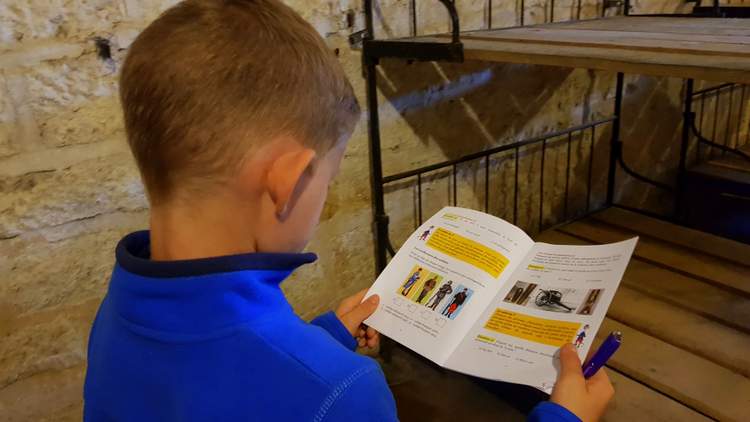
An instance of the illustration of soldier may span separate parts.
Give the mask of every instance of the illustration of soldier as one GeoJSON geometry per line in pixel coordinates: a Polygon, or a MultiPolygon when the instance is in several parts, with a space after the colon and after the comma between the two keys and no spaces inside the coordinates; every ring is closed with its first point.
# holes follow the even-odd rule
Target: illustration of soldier
{"type": "Polygon", "coordinates": [[[420,235],[419,240],[422,241],[426,240],[427,238],[431,233],[431,232],[434,228],[434,226],[430,226],[429,229],[428,229],[421,234],[423,235],[420,235]]]}
{"type": "Polygon", "coordinates": [[[468,288],[464,288],[461,292],[456,293],[453,297],[451,304],[445,308],[442,314],[450,318],[457,309],[464,304],[468,296],[467,291],[468,293],[468,288]]]}
{"type": "Polygon", "coordinates": [[[451,279],[439,288],[437,292],[433,295],[431,299],[432,303],[429,303],[429,300],[427,306],[433,310],[435,310],[439,304],[445,297],[453,292],[452,283],[451,279]]]}
{"type": "Polygon", "coordinates": [[[586,331],[590,328],[588,324],[586,324],[583,328],[577,335],[574,344],[576,348],[580,348],[583,344],[585,338],[587,334],[586,331]]]}
{"type": "Polygon", "coordinates": [[[425,282],[416,301],[417,303],[421,303],[424,299],[436,286],[438,279],[438,275],[434,275],[425,282]]]}
{"type": "Polygon", "coordinates": [[[422,268],[418,268],[407,280],[404,284],[403,287],[401,294],[404,296],[408,296],[409,293],[416,282],[421,276],[422,268]]]}

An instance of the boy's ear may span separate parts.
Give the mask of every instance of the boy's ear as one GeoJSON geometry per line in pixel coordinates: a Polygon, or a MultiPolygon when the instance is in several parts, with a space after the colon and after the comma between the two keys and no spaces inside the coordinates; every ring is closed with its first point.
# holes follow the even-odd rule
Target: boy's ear
{"type": "Polygon", "coordinates": [[[292,200],[294,192],[303,181],[306,171],[311,164],[316,155],[315,150],[308,148],[295,148],[295,149],[285,152],[275,158],[270,165],[267,175],[267,188],[271,198],[275,205],[277,215],[283,215],[287,207],[292,200]]]}

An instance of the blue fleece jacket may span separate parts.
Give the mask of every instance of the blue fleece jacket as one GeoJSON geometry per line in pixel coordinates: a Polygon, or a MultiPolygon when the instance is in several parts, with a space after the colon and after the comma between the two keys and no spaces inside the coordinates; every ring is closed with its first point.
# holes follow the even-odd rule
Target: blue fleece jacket
{"type": "MultiPolygon", "coordinates": [[[[101,305],[91,332],[84,395],[85,402],[84,419],[91,422],[108,421],[396,421],[397,415],[394,400],[381,370],[374,360],[354,353],[357,344],[333,313],[325,313],[308,324],[297,317],[283,295],[280,284],[296,267],[315,260],[314,254],[249,254],[183,261],[158,262],[149,260],[150,252],[148,231],[129,234],[117,245],[117,260],[107,294],[101,305]]],[[[576,416],[559,406],[544,402],[528,416],[531,421],[577,421],[576,416]]]]}

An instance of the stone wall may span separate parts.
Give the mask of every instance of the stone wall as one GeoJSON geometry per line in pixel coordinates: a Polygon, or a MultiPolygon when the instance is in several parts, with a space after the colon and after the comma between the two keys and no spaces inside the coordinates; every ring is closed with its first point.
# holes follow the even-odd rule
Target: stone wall
{"type": "MultiPolygon", "coordinates": [[[[140,30],[175,0],[4,0],[0,5],[0,412],[14,420],[80,420],[81,388],[89,326],[107,284],[116,242],[125,233],[146,227],[148,206],[132,159],[126,147],[117,97],[116,75],[127,49],[140,30]]],[[[386,61],[380,70],[381,114],[386,174],[610,115],[614,78],[610,73],[542,67],[469,63],[464,66],[428,63],[408,64],[386,61]]],[[[297,312],[307,318],[332,307],[339,299],[369,285],[374,278],[366,121],[364,117],[350,143],[340,178],[333,185],[319,230],[309,249],[321,255],[318,263],[301,269],[284,287],[297,312]]],[[[626,112],[646,128],[658,120],[658,130],[626,129],[625,134],[640,143],[629,151],[638,165],[659,156],[656,165],[641,169],[658,178],[675,163],[670,149],[679,130],[681,84],[678,80],[628,77],[626,112]]],[[[364,24],[359,0],[295,0],[287,1],[318,29],[338,53],[364,105],[359,53],[349,47],[347,36],[364,24]]],[[[389,188],[388,199],[394,241],[397,245],[415,224],[413,182],[389,188]]],[[[377,3],[378,37],[410,34],[409,1],[384,0],[377,3]]],[[[483,202],[481,167],[471,164],[460,170],[460,205],[477,206],[483,202]]],[[[447,30],[447,18],[436,2],[418,1],[418,34],[447,30]]],[[[464,29],[480,29],[487,24],[488,0],[457,1],[464,29]]],[[[448,176],[437,174],[425,189],[425,216],[445,205],[450,189],[448,176]]],[[[552,151],[551,204],[545,218],[559,211],[562,154],[552,151]]],[[[492,11],[494,27],[518,24],[518,5],[494,1],[492,11]]],[[[492,184],[501,192],[508,192],[508,161],[501,158],[492,161],[492,184]]],[[[529,0],[524,22],[541,22],[550,15],[545,1],[529,0]]],[[[520,174],[527,185],[536,183],[539,171],[533,150],[520,174]]],[[[588,149],[578,145],[574,151],[574,178],[581,176],[588,149]]],[[[555,18],[562,21],[574,15],[573,2],[557,1],[555,18]]],[[[508,211],[507,195],[498,195],[492,200],[491,209],[500,214],[508,211]]],[[[525,215],[534,213],[537,199],[531,195],[520,205],[525,215]]],[[[585,0],[582,18],[598,14],[596,2],[585,0]]],[[[644,202],[648,193],[636,189],[623,193],[636,202],[644,202]]],[[[652,1],[658,11],[673,11],[678,2],[652,1]]],[[[604,129],[595,140],[605,158],[608,132],[604,129]]]]}

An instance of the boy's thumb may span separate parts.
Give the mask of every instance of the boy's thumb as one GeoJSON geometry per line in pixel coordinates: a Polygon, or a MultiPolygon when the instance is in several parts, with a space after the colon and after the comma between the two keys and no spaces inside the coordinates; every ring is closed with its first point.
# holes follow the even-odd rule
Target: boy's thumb
{"type": "Polygon", "coordinates": [[[559,379],[573,377],[583,377],[582,369],[582,365],[576,350],[572,344],[566,344],[561,348],[559,353],[561,368],[559,375],[559,379]]]}
{"type": "Polygon", "coordinates": [[[373,314],[377,308],[379,303],[379,295],[373,295],[355,307],[347,313],[341,316],[341,320],[345,327],[349,330],[352,335],[355,335],[363,321],[373,314]]]}

